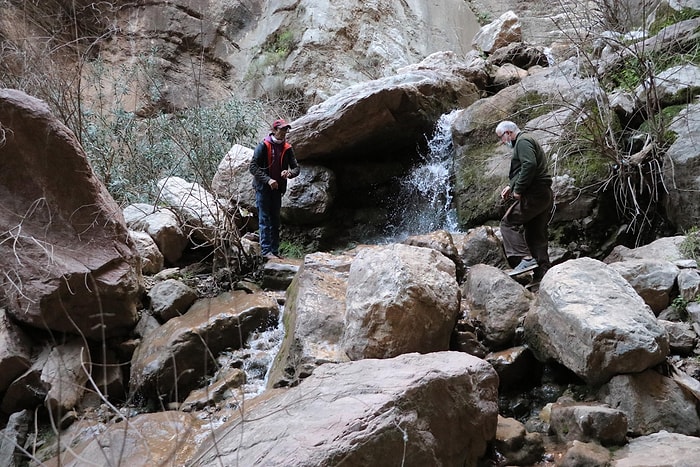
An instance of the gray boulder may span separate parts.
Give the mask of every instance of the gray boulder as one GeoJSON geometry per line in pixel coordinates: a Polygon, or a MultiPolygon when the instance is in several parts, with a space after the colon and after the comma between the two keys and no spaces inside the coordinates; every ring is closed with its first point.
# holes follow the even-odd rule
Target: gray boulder
{"type": "Polygon", "coordinates": [[[470,269],[463,286],[463,299],[469,311],[469,316],[479,322],[483,328],[485,342],[492,349],[499,350],[513,345],[517,329],[534,300],[534,295],[502,271],[492,266],[477,264],[470,269]]]}
{"type": "Polygon", "coordinates": [[[268,387],[287,386],[297,384],[300,379],[311,375],[318,365],[330,362],[338,363],[349,360],[340,346],[345,327],[344,320],[347,283],[352,257],[345,255],[334,255],[326,253],[315,253],[306,255],[298,273],[287,292],[284,315],[285,334],[276,358],[270,369],[268,379],[268,387]]]}
{"type": "Polygon", "coordinates": [[[346,363],[322,365],[298,386],[269,395],[245,411],[245,424],[237,417],[226,422],[200,443],[200,448],[189,465],[197,466],[216,465],[381,465],[435,465],[476,467],[478,458],[485,454],[488,441],[494,439],[497,422],[497,394],[498,378],[489,364],[475,357],[460,352],[435,352],[422,355],[411,353],[388,359],[369,359],[346,363]],[[270,423],[270,414],[274,414],[274,423],[270,423]]]}
{"type": "Polygon", "coordinates": [[[187,234],[183,232],[181,225],[181,221],[173,210],[165,208],[161,208],[148,204],[142,203],[138,203],[127,206],[123,212],[127,224],[131,229],[148,233],[155,242],[163,256],[164,260],[171,264],[177,262],[181,257],[188,243],[187,234]]]}
{"type": "Polygon", "coordinates": [[[640,372],[663,361],[669,352],[668,337],[665,330],[657,321],[653,313],[636,292],[619,274],[601,262],[590,258],[583,258],[567,261],[550,269],[541,282],[537,300],[525,318],[525,339],[539,360],[552,359],[562,364],[590,384],[604,383],[617,374],[640,372]],[[585,298],[580,293],[586,291],[585,298]]]}
{"type": "Polygon", "coordinates": [[[341,344],[342,348],[352,360],[367,358],[388,358],[411,352],[432,352],[449,349],[450,336],[459,312],[460,292],[456,279],[455,264],[436,250],[398,244],[361,249],[351,264],[347,286],[345,316],[345,330],[341,344]]]}
{"type": "Polygon", "coordinates": [[[647,370],[636,374],[616,376],[602,388],[599,396],[605,403],[625,413],[629,426],[628,431],[635,436],[648,435],[663,430],[671,432],[695,436],[700,435],[700,418],[697,411],[697,399],[677,383],[674,379],[664,376],[653,370],[647,370]]]}

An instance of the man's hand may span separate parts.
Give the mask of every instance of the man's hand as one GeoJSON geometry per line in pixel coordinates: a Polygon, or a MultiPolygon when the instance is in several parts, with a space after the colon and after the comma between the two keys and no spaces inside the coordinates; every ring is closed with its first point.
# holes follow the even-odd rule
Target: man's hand
{"type": "Polygon", "coordinates": [[[507,200],[510,197],[511,193],[511,187],[509,186],[505,186],[501,192],[501,197],[503,200],[507,200]]]}
{"type": "Polygon", "coordinates": [[[288,179],[290,175],[290,171],[288,170],[283,170],[281,173],[282,178],[288,179]]]}
{"type": "Polygon", "coordinates": [[[268,182],[268,186],[269,185],[271,189],[276,190],[278,189],[278,182],[274,179],[271,178],[268,182]]]}

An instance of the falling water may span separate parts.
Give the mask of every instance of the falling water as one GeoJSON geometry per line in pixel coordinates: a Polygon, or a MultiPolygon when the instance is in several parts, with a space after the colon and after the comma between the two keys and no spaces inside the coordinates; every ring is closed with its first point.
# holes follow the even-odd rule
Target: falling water
{"type": "Polygon", "coordinates": [[[442,229],[450,231],[457,231],[458,227],[456,213],[452,205],[452,198],[450,178],[452,170],[453,148],[450,127],[456,115],[456,111],[440,116],[436,124],[434,135],[428,143],[426,154],[420,154],[421,162],[410,171],[400,182],[400,190],[393,208],[394,220],[387,230],[389,235],[394,237],[426,233],[442,229]]]}
{"type": "Polygon", "coordinates": [[[277,325],[251,333],[243,347],[233,351],[222,352],[218,358],[218,363],[221,368],[228,368],[241,366],[246,375],[246,382],[241,388],[245,398],[249,399],[262,393],[266,389],[267,377],[273,361],[279,350],[284,336],[284,326],[282,317],[284,312],[284,306],[280,305],[280,313],[277,325]]]}

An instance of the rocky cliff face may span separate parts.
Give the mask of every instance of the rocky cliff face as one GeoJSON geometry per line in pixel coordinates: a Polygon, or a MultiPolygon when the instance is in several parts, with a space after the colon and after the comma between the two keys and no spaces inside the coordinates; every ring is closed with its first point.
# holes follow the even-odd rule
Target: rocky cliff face
{"type": "MultiPolygon", "coordinates": [[[[88,20],[93,27],[80,53],[100,54],[100,72],[123,80],[122,67],[145,61],[151,63],[151,72],[161,75],[164,86],[155,103],[145,90],[135,98],[134,110],[155,106],[166,109],[219,100],[231,95],[276,98],[302,97],[304,105],[318,103],[351,84],[394,74],[398,68],[420,61],[432,52],[451,50],[463,55],[470,49],[472,36],[478,31],[477,18],[464,0],[448,0],[429,4],[419,0],[396,2],[388,0],[327,2],[316,0],[286,0],[280,1],[246,0],[231,1],[211,0],[199,2],[177,0],[148,2],[102,2],[103,6],[67,7],[64,16],[45,13],[53,20],[52,27],[57,28],[70,24],[72,13],[88,20]],[[100,18],[101,22],[92,21],[88,15],[100,18]]],[[[20,43],[26,31],[26,7],[20,2],[9,2],[1,7],[6,20],[0,28],[4,37],[20,43]]],[[[86,66],[83,75],[96,72],[94,67],[86,66]]]]}

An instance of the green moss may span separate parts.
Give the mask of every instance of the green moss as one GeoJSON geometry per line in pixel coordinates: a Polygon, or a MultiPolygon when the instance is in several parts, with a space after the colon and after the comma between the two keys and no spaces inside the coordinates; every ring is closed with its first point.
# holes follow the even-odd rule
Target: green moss
{"type": "Polygon", "coordinates": [[[534,119],[547,114],[554,110],[556,107],[552,101],[551,96],[547,96],[534,92],[528,92],[517,98],[513,107],[517,110],[513,116],[512,120],[521,127],[526,123],[534,119]]]}
{"type": "Polygon", "coordinates": [[[636,53],[627,57],[619,63],[615,69],[604,77],[602,83],[608,90],[619,88],[630,91],[635,90],[649,74],[649,70],[653,70],[657,73],[675,66],[690,64],[700,65],[700,42],[696,39],[693,43],[685,44],[682,49],[642,52],[636,53]]]}
{"type": "Polygon", "coordinates": [[[500,217],[498,211],[500,200],[499,196],[500,190],[507,182],[507,177],[488,176],[487,161],[494,155],[495,145],[474,145],[476,149],[465,151],[456,163],[456,173],[455,188],[458,220],[461,227],[468,228],[482,223],[488,220],[500,217]]]}
{"type": "Polygon", "coordinates": [[[662,109],[660,113],[651,117],[642,123],[639,128],[638,132],[654,135],[659,146],[667,148],[674,143],[678,136],[675,132],[668,130],[669,126],[679,114],[682,110],[687,109],[687,105],[674,105],[662,109]]]}
{"type": "Polygon", "coordinates": [[[304,247],[296,243],[289,241],[284,240],[280,242],[280,252],[284,257],[295,258],[302,258],[305,254],[304,247]]]}
{"type": "Polygon", "coordinates": [[[679,11],[669,8],[668,8],[662,16],[657,18],[652,24],[649,29],[651,35],[654,35],[666,27],[682,21],[698,17],[700,16],[700,11],[690,8],[684,8],[679,11]]]}
{"type": "Polygon", "coordinates": [[[281,33],[273,35],[271,39],[263,47],[263,64],[269,66],[274,66],[281,62],[289,56],[295,45],[294,33],[291,31],[285,31],[281,33]]]}
{"type": "Polygon", "coordinates": [[[566,131],[568,135],[560,140],[567,142],[557,150],[557,175],[566,174],[575,179],[577,187],[584,187],[596,184],[607,178],[611,165],[618,162],[618,153],[617,148],[610,144],[610,134],[620,134],[622,130],[619,118],[613,113],[607,110],[601,112],[593,100],[583,106],[583,111],[578,114],[579,118],[574,122],[570,123],[566,131]]]}
{"type": "Polygon", "coordinates": [[[609,73],[603,83],[609,89],[613,89],[620,88],[624,90],[631,91],[635,89],[641,83],[644,69],[639,58],[634,56],[625,59],[617,66],[613,72],[609,73]]]}
{"type": "Polygon", "coordinates": [[[562,169],[559,173],[566,173],[576,180],[576,186],[583,187],[593,185],[605,179],[609,172],[611,164],[610,160],[606,158],[600,157],[600,153],[592,149],[579,152],[569,153],[565,157],[559,158],[559,164],[562,169]]]}

